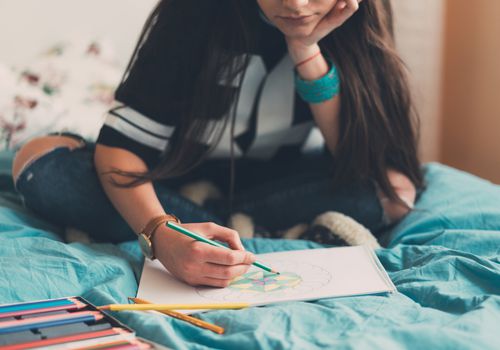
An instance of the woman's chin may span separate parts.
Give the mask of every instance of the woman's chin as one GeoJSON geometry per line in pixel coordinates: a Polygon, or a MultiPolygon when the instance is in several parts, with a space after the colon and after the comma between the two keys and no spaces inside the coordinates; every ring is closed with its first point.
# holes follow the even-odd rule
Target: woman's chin
{"type": "Polygon", "coordinates": [[[301,39],[309,37],[312,33],[315,27],[311,26],[305,26],[303,27],[294,27],[280,28],[284,35],[291,39],[301,39]]]}
{"type": "Polygon", "coordinates": [[[314,31],[318,24],[319,24],[320,18],[316,16],[312,16],[312,19],[302,23],[298,22],[290,23],[290,21],[276,19],[275,24],[281,32],[285,35],[290,38],[297,39],[301,39],[310,36],[314,31]]]}

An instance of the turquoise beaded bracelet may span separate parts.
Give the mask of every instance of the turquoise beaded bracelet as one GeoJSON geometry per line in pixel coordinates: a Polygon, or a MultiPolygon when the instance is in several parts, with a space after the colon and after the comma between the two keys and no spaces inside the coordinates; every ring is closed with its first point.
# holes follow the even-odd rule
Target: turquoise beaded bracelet
{"type": "Polygon", "coordinates": [[[295,87],[298,94],[305,102],[317,104],[328,100],[339,94],[340,90],[340,79],[336,67],[330,60],[331,67],[328,73],[324,76],[316,80],[308,81],[301,79],[296,69],[295,72],[295,87]]]}

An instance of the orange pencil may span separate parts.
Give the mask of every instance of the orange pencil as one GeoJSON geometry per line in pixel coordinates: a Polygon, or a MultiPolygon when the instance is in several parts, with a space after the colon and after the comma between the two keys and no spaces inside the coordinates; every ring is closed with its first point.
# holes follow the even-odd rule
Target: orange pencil
{"type": "MultiPolygon", "coordinates": [[[[190,316],[171,310],[165,310],[159,312],[169,316],[185,321],[202,328],[210,330],[218,334],[223,334],[225,331],[225,329],[221,327],[207,322],[194,317],[190,316]]],[[[149,304],[151,303],[143,299],[135,298],[127,298],[137,304],[149,304]]]]}

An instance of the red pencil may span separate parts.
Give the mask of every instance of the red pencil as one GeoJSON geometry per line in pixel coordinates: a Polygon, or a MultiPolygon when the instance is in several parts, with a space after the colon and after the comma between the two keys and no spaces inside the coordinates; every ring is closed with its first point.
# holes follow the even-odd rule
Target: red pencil
{"type": "MultiPolygon", "coordinates": [[[[60,344],[91,339],[111,336],[130,333],[124,329],[118,328],[110,329],[99,331],[84,333],[74,335],[66,336],[50,339],[40,340],[2,347],[2,350],[20,350],[43,347],[47,346],[60,344]]],[[[105,341],[105,338],[102,339],[105,341]]]]}

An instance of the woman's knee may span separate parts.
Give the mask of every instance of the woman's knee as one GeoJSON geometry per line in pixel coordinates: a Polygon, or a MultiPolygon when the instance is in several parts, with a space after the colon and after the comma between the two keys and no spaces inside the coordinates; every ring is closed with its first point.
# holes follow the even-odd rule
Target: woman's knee
{"type": "Polygon", "coordinates": [[[408,177],[401,173],[391,169],[388,172],[388,177],[391,184],[402,203],[389,199],[380,191],[377,192],[382,205],[386,218],[390,223],[399,221],[410,212],[414,205],[416,198],[416,188],[408,177]]]}
{"type": "Polygon", "coordinates": [[[66,136],[47,136],[35,138],[31,140],[21,147],[14,158],[12,169],[12,176],[15,183],[19,176],[27,166],[36,160],[57,148],[67,148],[71,150],[83,147],[82,142],[74,138],[66,136]]]}

